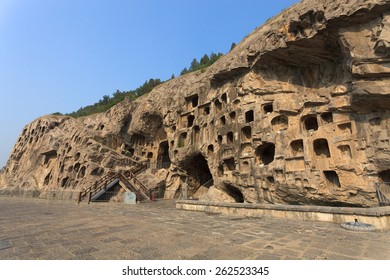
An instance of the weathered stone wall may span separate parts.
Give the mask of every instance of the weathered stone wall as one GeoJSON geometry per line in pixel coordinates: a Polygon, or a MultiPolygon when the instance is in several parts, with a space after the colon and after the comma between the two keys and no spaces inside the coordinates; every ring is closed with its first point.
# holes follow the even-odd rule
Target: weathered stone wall
{"type": "Polygon", "coordinates": [[[16,144],[0,181],[2,187],[67,188],[84,188],[111,170],[127,170],[137,161],[148,162],[151,171],[161,180],[165,180],[165,198],[176,198],[180,196],[182,183],[187,182],[190,196],[206,200],[264,203],[369,206],[377,206],[376,183],[384,195],[390,196],[386,181],[390,181],[389,126],[390,78],[390,1],[315,1],[307,0],[293,6],[254,31],[228,54],[204,71],[195,72],[164,83],[135,102],[125,101],[105,113],[79,119],[49,116],[40,118],[26,127],[16,144]]]}

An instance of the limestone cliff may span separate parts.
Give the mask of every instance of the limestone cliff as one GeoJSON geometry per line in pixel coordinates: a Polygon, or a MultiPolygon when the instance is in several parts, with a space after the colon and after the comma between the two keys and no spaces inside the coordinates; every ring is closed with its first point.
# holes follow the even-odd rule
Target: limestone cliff
{"type": "Polygon", "coordinates": [[[133,102],[126,100],[105,113],[77,119],[68,117],[44,116],[27,125],[20,136],[0,177],[1,188],[83,189],[111,170],[126,170],[138,162],[147,162],[151,173],[165,181],[165,198],[178,198],[183,181],[187,181],[190,196],[202,199],[260,203],[372,206],[378,205],[377,191],[389,199],[390,163],[389,133],[390,129],[390,1],[380,0],[306,0],[286,10],[255,30],[230,52],[206,70],[185,75],[160,85],[150,93],[133,102]]]}

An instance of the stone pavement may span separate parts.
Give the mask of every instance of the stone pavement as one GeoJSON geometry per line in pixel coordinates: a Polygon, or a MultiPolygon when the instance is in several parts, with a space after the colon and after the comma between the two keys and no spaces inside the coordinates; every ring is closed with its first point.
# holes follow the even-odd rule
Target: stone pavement
{"type": "Polygon", "coordinates": [[[0,197],[0,259],[97,259],[102,260],[125,259],[337,259],[390,259],[390,231],[366,232],[362,233],[344,230],[337,224],[318,222],[292,221],[273,218],[240,218],[197,212],[182,211],[175,209],[174,201],[163,200],[137,205],[129,205],[110,203],[93,203],[89,205],[66,201],[57,201],[23,198],[0,197]]]}

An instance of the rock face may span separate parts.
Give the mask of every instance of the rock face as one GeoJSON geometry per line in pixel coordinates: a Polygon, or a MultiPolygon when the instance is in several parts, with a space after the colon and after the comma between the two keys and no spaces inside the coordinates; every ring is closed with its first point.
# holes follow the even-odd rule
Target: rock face
{"type": "Polygon", "coordinates": [[[127,170],[137,161],[148,162],[149,172],[154,174],[156,180],[165,182],[164,197],[179,198],[183,181],[188,183],[188,195],[200,199],[258,203],[305,204],[341,206],[345,205],[369,207],[379,205],[377,191],[389,199],[390,163],[390,110],[390,1],[380,0],[307,0],[293,6],[255,30],[230,52],[206,70],[188,74],[162,84],[146,95],[133,102],[126,100],[105,113],[78,119],[68,117],[44,116],[26,126],[14,148],[6,167],[1,173],[0,186],[4,188],[83,189],[108,172],[114,170],[127,170]]]}

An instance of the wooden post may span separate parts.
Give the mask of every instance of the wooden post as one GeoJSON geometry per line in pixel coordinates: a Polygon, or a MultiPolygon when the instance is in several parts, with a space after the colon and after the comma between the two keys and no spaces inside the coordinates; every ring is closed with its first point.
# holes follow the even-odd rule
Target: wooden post
{"type": "Polygon", "coordinates": [[[90,204],[92,196],[92,194],[90,191],[88,194],[88,204],[90,204]]]}
{"type": "Polygon", "coordinates": [[[82,194],[81,190],[78,194],[78,196],[77,201],[79,205],[81,201],[81,192],[82,194]]]}

